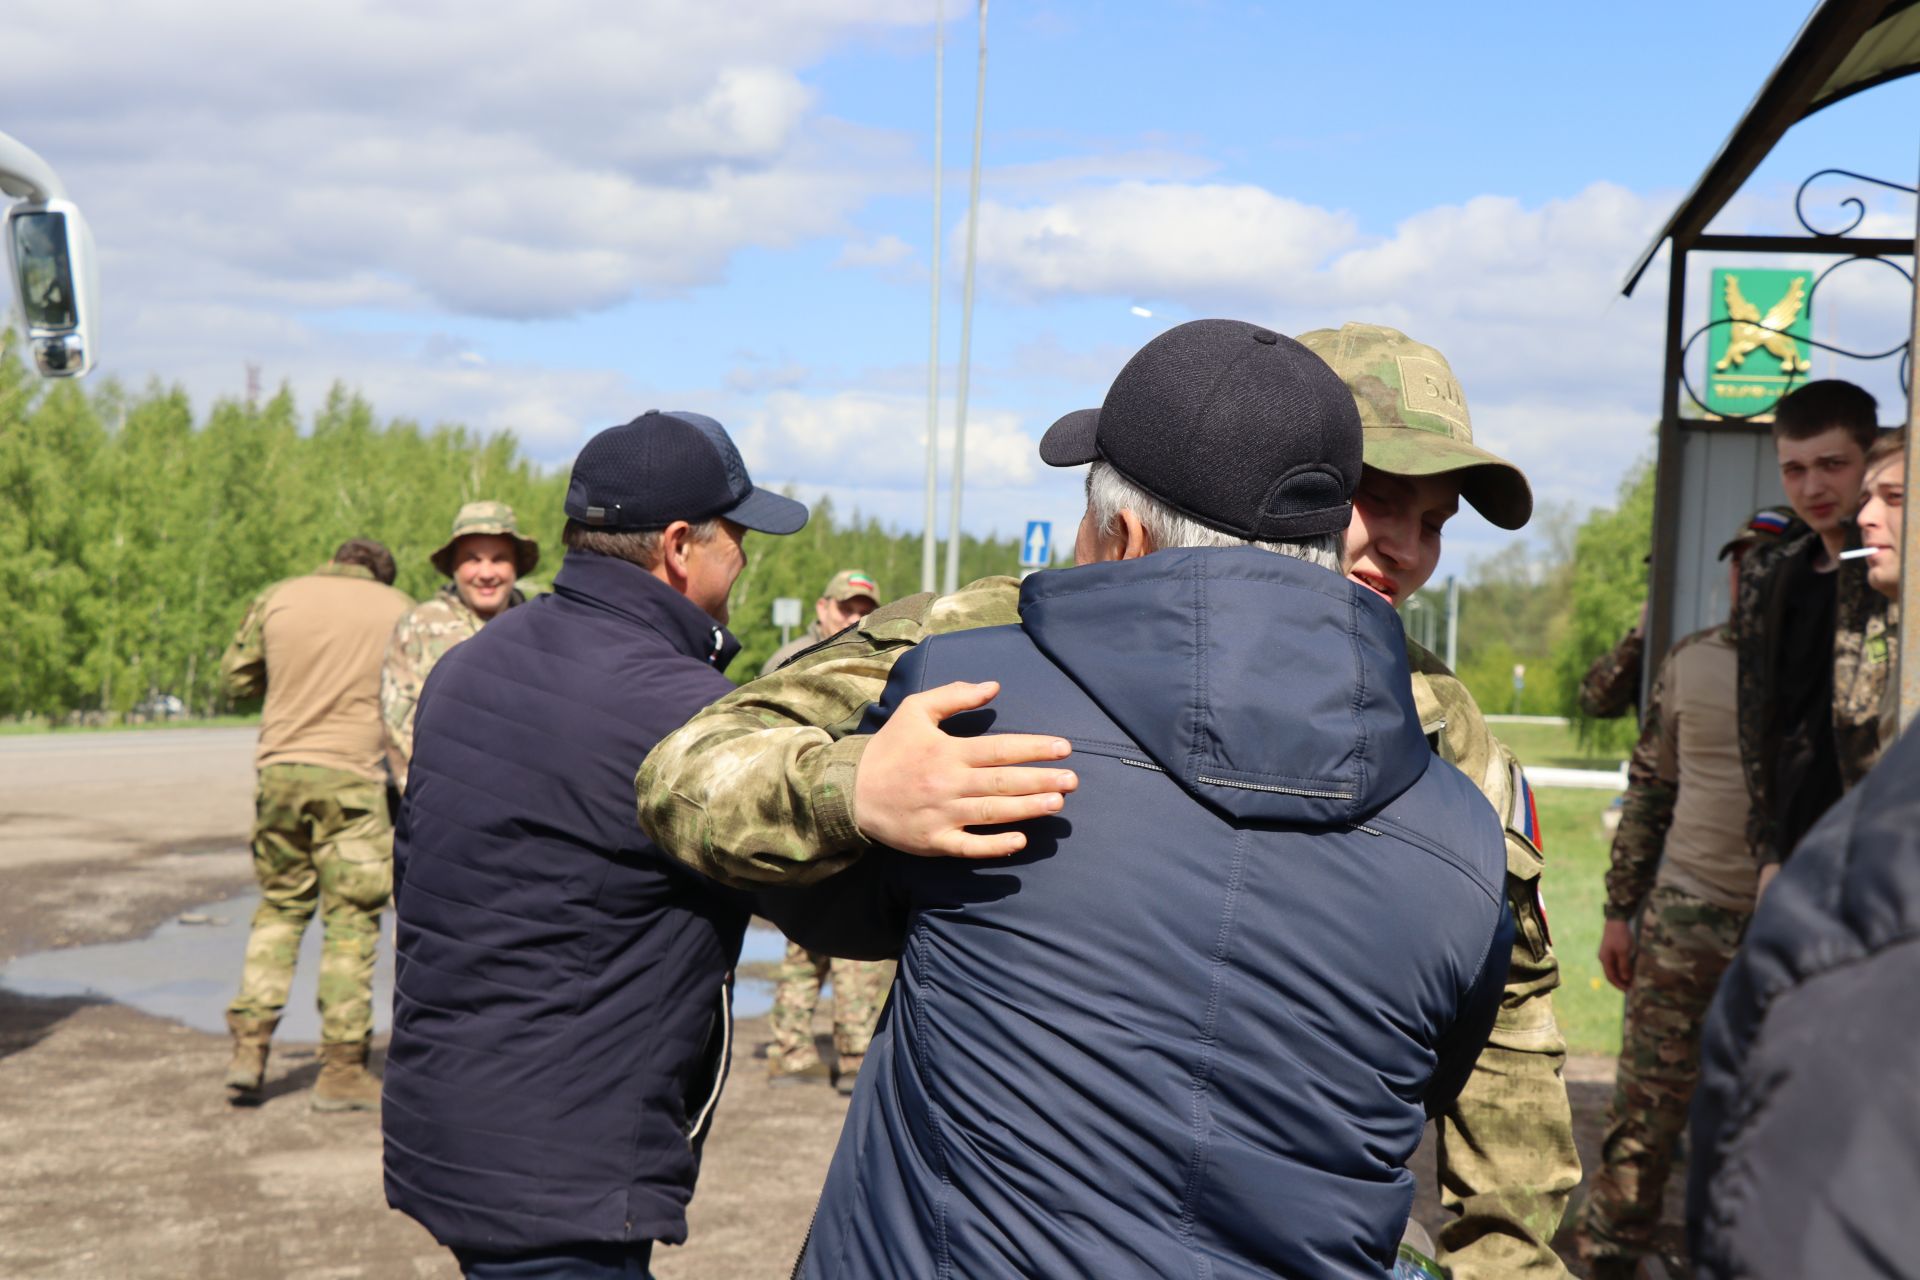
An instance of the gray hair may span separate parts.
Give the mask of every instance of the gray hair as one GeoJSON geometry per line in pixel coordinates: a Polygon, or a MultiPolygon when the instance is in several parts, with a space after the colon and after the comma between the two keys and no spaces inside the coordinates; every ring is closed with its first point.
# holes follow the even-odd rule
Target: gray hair
{"type": "MultiPolygon", "coordinates": [[[[569,518],[563,528],[562,543],[567,549],[587,551],[629,561],[650,572],[658,567],[663,557],[663,530],[625,531],[600,530],[569,518]]],[[[717,518],[691,524],[687,540],[697,544],[710,542],[721,533],[721,522],[717,518]]]]}
{"type": "Polygon", "coordinates": [[[1109,463],[1097,460],[1090,465],[1086,481],[1086,499],[1095,526],[1102,535],[1111,533],[1122,509],[1134,511],[1155,550],[1179,548],[1220,548],[1251,546],[1310,563],[1340,574],[1344,568],[1344,531],[1318,535],[1299,541],[1250,541],[1212,528],[1177,511],[1126,479],[1109,463]]]}

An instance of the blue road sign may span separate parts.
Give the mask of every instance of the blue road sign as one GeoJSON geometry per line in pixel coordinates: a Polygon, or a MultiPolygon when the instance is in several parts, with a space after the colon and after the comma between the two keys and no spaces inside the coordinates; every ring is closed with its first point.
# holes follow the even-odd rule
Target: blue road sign
{"type": "Polygon", "coordinates": [[[1023,542],[1020,562],[1023,567],[1044,567],[1050,563],[1051,523],[1047,521],[1028,521],[1023,542]]]}

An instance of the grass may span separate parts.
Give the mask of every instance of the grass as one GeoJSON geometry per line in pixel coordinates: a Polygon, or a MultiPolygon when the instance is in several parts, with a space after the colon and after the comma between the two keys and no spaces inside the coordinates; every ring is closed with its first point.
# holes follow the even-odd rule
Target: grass
{"type": "Polygon", "coordinates": [[[1626,752],[1587,748],[1581,744],[1573,728],[1567,725],[1521,723],[1493,723],[1488,726],[1495,736],[1507,745],[1526,766],[1589,769],[1613,769],[1626,759],[1626,752]]]}
{"type": "Polygon", "coordinates": [[[128,724],[116,723],[93,725],[54,725],[44,719],[35,719],[0,722],[0,736],[16,736],[55,733],[61,734],[133,730],[137,731],[256,726],[259,722],[258,714],[248,715],[227,715],[199,718],[189,718],[128,724]]]}
{"type": "MultiPolygon", "coordinates": [[[[1603,979],[1596,956],[1603,922],[1604,880],[1611,845],[1600,818],[1615,796],[1611,792],[1579,789],[1537,789],[1536,796],[1547,867],[1543,882],[1545,905],[1554,946],[1562,971],[1562,985],[1554,997],[1556,1013],[1571,1052],[1612,1055],[1619,1051],[1623,996],[1603,979]]],[[[1530,728],[1535,726],[1498,726],[1502,728],[1530,728]]]]}

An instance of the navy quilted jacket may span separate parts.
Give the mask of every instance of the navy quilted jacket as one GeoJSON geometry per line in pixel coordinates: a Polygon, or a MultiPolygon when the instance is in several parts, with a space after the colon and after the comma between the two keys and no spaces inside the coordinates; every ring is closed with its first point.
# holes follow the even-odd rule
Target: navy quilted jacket
{"type": "Polygon", "coordinates": [[[1031,824],[1024,854],[989,864],[874,854],[815,888],[762,902],[798,941],[845,954],[901,953],[901,972],[842,1134],[799,1274],[818,1280],[1103,1276],[1385,1276],[1412,1203],[1411,1157],[1428,1114],[1459,1091],[1497,1012],[1511,936],[1502,890],[1505,864],[1499,820],[1468,780],[1433,756],[1419,729],[1398,621],[1379,599],[1332,572],[1256,549],[1165,551],[1132,561],[1037,574],[1022,586],[1021,624],[933,637],[897,664],[875,723],[903,696],[953,680],[1000,680],[998,699],[955,732],[1039,732],[1070,737],[1081,785],[1056,818],[1031,824]]]}
{"type": "Polygon", "coordinates": [[[1688,1203],[1688,1239],[1698,1275],[1716,1280],[1853,1280],[1857,1277],[1909,1277],[1920,1272],[1915,1219],[1920,1207],[1920,785],[1920,734],[1909,728],[1862,781],[1810,831],[1760,902],[1738,954],[1723,978],[1703,1030],[1699,1084],[1692,1108],[1688,1203]]]}
{"type": "Polygon", "coordinates": [[[450,1247],[506,1255],[586,1242],[682,1241],[706,1123],[723,1081],[730,1028],[727,984],[748,918],[745,899],[684,869],[650,845],[634,819],[632,780],[648,750],[695,711],[732,688],[720,673],[738,645],[694,605],[632,563],[571,551],[547,595],[505,613],[439,661],[425,685],[396,851],[398,942],[394,1030],[383,1095],[387,1199],[450,1247]]]}

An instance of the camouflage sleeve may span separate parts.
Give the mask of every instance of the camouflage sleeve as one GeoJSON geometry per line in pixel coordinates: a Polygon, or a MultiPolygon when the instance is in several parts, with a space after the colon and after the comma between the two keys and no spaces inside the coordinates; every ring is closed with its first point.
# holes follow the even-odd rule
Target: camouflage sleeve
{"type": "Polygon", "coordinates": [[[1641,734],[1628,764],[1628,784],[1606,878],[1605,918],[1612,920],[1631,920],[1638,912],[1654,882],[1673,815],[1678,786],[1677,724],[1673,709],[1673,663],[1671,654],[1658,674],[1643,720],[1641,734]]]}
{"type": "Polygon", "coordinates": [[[1772,819],[1771,754],[1768,733],[1771,705],[1767,665],[1767,648],[1764,621],[1768,593],[1781,552],[1778,544],[1753,548],[1742,560],[1737,585],[1733,622],[1737,659],[1737,735],[1741,760],[1749,792],[1747,835],[1750,852],[1761,865],[1780,862],[1784,857],[1772,819]]]}
{"type": "Polygon", "coordinates": [[[1514,920],[1514,941],[1502,1001],[1492,1032],[1462,1092],[1437,1119],[1437,1167],[1442,1206],[1457,1215],[1442,1228],[1437,1242],[1455,1280],[1491,1280],[1495,1277],[1568,1275],[1550,1245],[1581,1175],[1564,1075],[1566,1050],[1551,999],[1561,980],[1540,888],[1544,867],[1536,805],[1516,758],[1492,734],[1465,687],[1433,659],[1425,679],[1434,705],[1422,708],[1422,719],[1438,715],[1440,754],[1472,779],[1503,819],[1508,864],[1507,893],[1514,920]]]}
{"type": "Polygon", "coordinates": [[[798,656],[776,672],[749,683],[698,713],[650,752],[635,781],[639,824],[663,850],[702,873],[737,887],[811,883],[841,870],[870,846],[857,830],[853,810],[853,780],[865,739],[851,736],[867,706],[879,698],[898,656],[932,633],[1018,622],[1018,584],[1011,578],[984,579],[944,598],[922,593],[878,609],[855,627],[798,656]]]}
{"type": "Polygon", "coordinates": [[[267,686],[267,674],[264,643],[264,620],[265,606],[271,593],[270,588],[259,593],[252,601],[233,640],[222,655],[220,667],[224,691],[229,698],[236,701],[264,696],[267,686]]]}
{"type": "Polygon", "coordinates": [[[389,765],[395,784],[403,790],[412,751],[414,719],[427,664],[420,631],[410,611],[397,623],[389,643],[381,672],[380,707],[389,765]]]}
{"type": "Polygon", "coordinates": [[[1640,684],[1644,647],[1644,632],[1642,626],[1634,625],[1613,648],[1594,662],[1583,679],[1578,691],[1578,703],[1583,714],[1596,719],[1610,719],[1625,715],[1636,703],[1640,684]]]}

